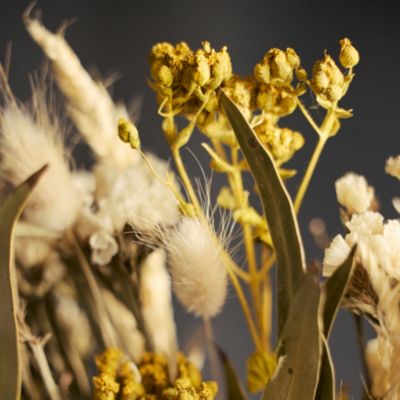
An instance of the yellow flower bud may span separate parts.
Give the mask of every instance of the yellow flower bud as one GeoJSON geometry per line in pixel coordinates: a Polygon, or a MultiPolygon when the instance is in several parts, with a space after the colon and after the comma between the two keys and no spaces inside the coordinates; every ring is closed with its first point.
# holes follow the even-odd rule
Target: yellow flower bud
{"type": "Polygon", "coordinates": [[[254,77],[258,82],[263,83],[268,83],[270,80],[270,70],[269,65],[258,63],[255,67],[253,73],[254,77]]]}
{"type": "Polygon", "coordinates": [[[195,64],[194,68],[193,79],[198,85],[202,87],[203,86],[207,83],[210,78],[211,75],[209,63],[207,59],[202,50],[199,50],[195,55],[195,64]]]}
{"type": "Polygon", "coordinates": [[[130,143],[130,144],[133,149],[137,149],[140,148],[140,139],[138,131],[135,125],[121,117],[118,121],[118,134],[121,140],[126,143],[130,143]]]}
{"type": "Polygon", "coordinates": [[[303,82],[307,80],[307,72],[304,68],[300,67],[295,70],[295,72],[296,76],[299,81],[303,82]]]}
{"type": "Polygon", "coordinates": [[[286,51],[286,57],[288,62],[293,69],[295,69],[299,67],[300,65],[300,58],[293,48],[287,48],[286,51]]]}
{"type": "Polygon", "coordinates": [[[285,52],[279,49],[271,49],[267,54],[267,59],[269,60],[269,64],[271,73],[271,79],[280,79],[286,82],[290,82],[293,78],[293,69],[287,59],[285,52]]]}
{"type": "Polygon", "coordinates": [[[120,385],[116,382],[114,378],[106,373],[101,373],[100,375],[93,377],[94,392],[93,397],[94,400],[112,400],[116,399],[116,395],[118,394],[120,385]]]}
{"type": "Polygon", "coordinates": [[[257,107],[261,110],[263,110],[267,112],[271,112],[273,109],[275,105],[278,94],[278,89],[273,86],[269,84],[267,85],[262,85],[260,86],[256,101],[257,103],[257,107]]]}
{"type": "Polygon", "coordinates": [[[173,74],[170,68],[164,65],[162,65],[158,70],[156,75],[156,79],[158,83],[162,86],[167,87],[171,87],[174,79],[173,74]]]}
{"type": "Polygon", "coordinates": [[[345,39],[340,40],[341,50],[340,48],[339,60],[342,66],[346,68],[351,68],[358,64],[359,62],[360,56],[359,58],[359,53],[356,48],[352,45],[350,40],[347,38],[343,38],[345,39]]]}
{"type": "Polygon", "coordinates": [[[343,87],[339,85],[332,85],[327,89],[326,93],[326,97],[329,101],[333,102],[337,102],[339,100],[343,97],[343,87]]]}

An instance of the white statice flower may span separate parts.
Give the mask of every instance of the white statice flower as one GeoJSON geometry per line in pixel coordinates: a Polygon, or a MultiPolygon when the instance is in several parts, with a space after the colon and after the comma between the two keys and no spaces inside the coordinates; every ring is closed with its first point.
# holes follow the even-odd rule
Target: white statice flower
{"type": "Polygon", "coordinates": [[[32,112],[12,102],[0,111],[0,177],[14,185],[18,185],[47,163],[49,167],[42,176],[24,212],[24,217],[28,222],[47,229],[59,232],[64,231],[72,226],[76,219],[82,204],[82,199],[79,192],[74,185],[63,142],[62,129],[56,120],[52,119],[43,99],[39,98],[41,94],[35,93],[35,107],[32,112]]]}
{"type": "Polygon", "coordinates": [[[118,253],[118,244],[113,236],[106,231],[102,230],[92,234],[89,239],[89,244],[92,251],[91,256],[91,260],[93,264],[98,265],[107,265],[111,261],[112,257],[118,253]]]}
{"type": "MultiPolygon", "coordinates": [[[[97,185],[95,196],[98,202],[107,201],[110,212],[112,212],[115,229],[119,232],[126,223],[133,225],[138,231],[143,231],[150,230],[157,225],[173,225],[179,220],[179,214],[178,201],[170,189],[157,179],[152,174],[146,163],[142,162],[127,167],[122,169],[108,162],[98,164],[95,170],[97,185]]],[[[146,156],[154,169],[160,176],[164,176],[168,170],[167,163],[151,155],[146,156]]]]}
{"type": "Polygon", "coordinates": [[[351,214],[355,212],[360,213],[367,211],[371,206],[374,199],[374,189],[371,187],[363,176],[353,173],[348,173],[335,182],[336,193],[338,201],[351,214]]]}
{"type": "Polygon", "coordinates": [[[385,167],[385,172],[396,178],[400,180],[400,155],[399,155],[395,157],[391,157],[387,159],[385,167]]]}
{"type": "Polygon", "coordinates": [[[173,288],[178,298],[187,311],[206,319],[216,316],[221,310],[225,302],[227,293],[227,268],[224,263],[223,256],[225,240],[219,240],[212,227],[205,221],[194,218],[184,217],[166,238],[166,243],[173,281],[173,288]]]}
{"type": "Polygon", "coordinates": [[[24,20],[26,28],[31,37],[40,47],[51,62],[56,82],[67,101],[67,110],[70,117],[99,160],[111,160],[115,165],[126,166],[139,158],[138,154],[134,152],[119,139],[117,133],[117,120],[122,117],[129,120],[128,112],[123,104],[115,104],[103,83],[94,81],[87,71],[82,66],[78,58],[63,37],[63,31],[54,34],[46,29],[39,20],[32,18],[28,15],[24,15],[24,20]]]}
{"type": "MultiPolygon", "coordinates": [[[[361,214],[353,214],[352,218],[345,225],[350,232],[343,237],[339,235],[335,237],[331,244],[325,251],[325,256],[323,262],[323,272],[325,276],[330,276],[348,256],[352,247],[357,244],[355,256],[357,263],[364,268],[368,275],[374,290],[378,295],[384,291],[387,287],[387,279],[395,271],[395,266],[390,263],[397,260],[393,255],[397,250],[400,243],[400,236],[396,239],[393,238],[393,222],[397,227],[397,221],[390,221],[385,223],[382,215],[376,212],[368,211],[361,214]],[[386,242],[391,243],[386,246],[382,243],[386,242]]],[[[395,277],[399,276],[400,271],[395,273],[395,277]]]]}

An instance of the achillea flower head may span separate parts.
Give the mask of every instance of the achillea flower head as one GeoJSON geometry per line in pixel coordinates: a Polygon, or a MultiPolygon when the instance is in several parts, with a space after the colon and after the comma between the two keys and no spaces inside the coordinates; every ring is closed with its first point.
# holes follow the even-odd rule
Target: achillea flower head
{"type": "Polygon", "coordinates": [[[362,213],[370,209],[374,200],[374,189],[371,187],[363,176],[353,173],[348,173],[335,182],[336,193],[338,202],[344,207],[346,208],[349,214],[355,213],[362,213]]]}
{"type": "Polygon", "coordinates": [[[195,218],[184,217],[175,229],[168,235],[166,247],[167,248],[173,281],[173,288],[178,298],[187,311],[206,319],[213,317],[219,313],[224,305],[227,293],[227,271],[223,259],[223,244],[219,242],[212,229],[207,223],[195,218]]]}
{"type": "Polygon", "coordinates": [[[0,175],[2,179],[7,181],[14,185],[18,185],[44,165],[48,164],[50,166],[34,190],[33,195],[24,213],[25,219],[31,223],[52,230],[61,232],[72,226],[78,215],[82,202],[82,198],[74,183],[67,159],[66,152],[62,141],[63,137],[61,125],[49,115],[49,111],[40,93],[35,93],[35,99],[37,103],[31,113],[25,108],[14,103],[9,103],[0,112],[0,175]]]}

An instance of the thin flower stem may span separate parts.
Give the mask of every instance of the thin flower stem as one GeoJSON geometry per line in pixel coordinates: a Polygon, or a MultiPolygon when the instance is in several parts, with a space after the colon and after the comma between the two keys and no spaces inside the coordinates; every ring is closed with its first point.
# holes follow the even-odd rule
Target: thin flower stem
{"type": "Polygon", "coordinates": [[[319,159],[327,141],[330,137],[330,133],[334,119],[334,111],[331,109],[329,109],[323,122],[321,127],[317,127],[317,132],[319,135],[319,139],[313,153],[305,174],[302,181],[294,202],[294,207],[296,214],[298,213],[307,190],[319,159]]]}
{"type": "Polygon", "coordinates": [[[269,274],[265,274],[264,279],[262,285],[262,305],[261,310],[262,308],[261,331],[261,337],[263,348],[263,350],[268,351],[270,350],[271,333],[272,315],[272,290],[270,278],[269,274]]]}
{"type": "Polygon", "coordinates": [[[200,204],[185,167],[180,154],[180,150],[176,147],[172,147],[171,152],[179,175],[182,181],[182,183],[188,195],[190,200],[199,216],[202,214],[202,210],[200,204]]]}
{"type": "Polygon", "coordinates": [[[211,319],[207,318],[208,319],[204,319],[204,325],[207,347],[208,355],[210,368],[212,379],[218,382],[222,380],[219,378],[221,378],[218,367],[218,356],[215,349],[215,341],[211,319]]]}
{"type": "Polygon", "coordinates": [[[319,126],[318,125],[312,117],[305,106],[304,105],[298,97],[297,99],[297,103],[301,111],[306,119],[315,131],[317,132],[321,137],[322,133],[319,126]]]}
{"type": "Polygon", "coordinates": [[[96,307],[97,313],[96,319],[99,325],[103,340],[105,345],[109,347],[117,347],[117,341],[115,332],[110,320],[108,312],[95,277],[87,260],[73,232],[69,231],[68,234],[69,239],[75,251],[76,256],[80,265],[96,307]]]}
{"type": "Polygon", "coordinates": [[[261,343],[251,312],[249,308],[243,291],[237,277],[231,268],[228,267],[228,273],[230,277],[232,284],[236,291],[238,298],[243,310],[245,318],[249,328],[250,334],[255,345],[256,349],[261,350],[262,348],[261,343]]]}
{"type": "MultiPolygon", "coordinates": [[[[243,223],[242,226],[243,237],[249,271],[249,281],[252,300],[259,325],[260,325],[262,317],[258,275],[257,271],[258,269],[251,226],[247,223],[243,223]]],[[[230,175],[233,177],[230,181],[231,188],[236,198],[236,203],[240,205],[247,201],[244,191],[242,175],[238,162],[238,148],[231,148],[231,156],[234,169],[234,173],[230,175]]]]}
{"type": "Polygon", "coordinates": [[[31,350],[33,355],[37,363],[39,371],[44,383],[47,392],[51,400],[62,400],[62,397],[58,387],[54,380],[44,351],[42,343],[37,343],[34,338],[28,341],[31,350]]]}
{"type": "Polygon", "coordinates": [[[320,136],[317,144],[315,148],[305,174],[302,181],[299,189],[295,198],[294,207],[296,214],[298,213],[312,177],[321,154],[323,150],[327,140],[326,136],[320,136]]]}

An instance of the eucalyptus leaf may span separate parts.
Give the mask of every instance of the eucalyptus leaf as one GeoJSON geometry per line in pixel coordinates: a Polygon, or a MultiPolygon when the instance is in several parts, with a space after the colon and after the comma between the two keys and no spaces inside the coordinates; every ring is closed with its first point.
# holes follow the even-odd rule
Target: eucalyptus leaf
{"type": "Polygon", "coordinates": [[[346,289],[348,283],[351,277],[354,266],[353,259],[354,257],[355,247],[354,247],[347,258],[342,265],[338,267],[332,275],[326,282],[324,286],[325,294],[326,294],[323,315],[323,322],[325,343],[321,366],[320,380],[318,386],[316,400],[334,400],[336,397],[336,389],[335,374],[327,342],[335,318],[346,289]]]}
{"type": "Polygon", "coordinates": [[[320,303],[321,291],[312,275],[304,275],[292,301],[287,319],[282,333],[279,352],[280,356],[276,370],[264,392],[263,400],[311,400],[315,397],[319,376],[322,352],[322,319],[320,303]]]}
{"type": "Polygon", "coordinates": [[[41,176],[46,167],[43,167],[4,198],[0,206],[0,321],[0,388],[1,398],[9,400],[20,399],[21,383],[21,365],[18,334],[17,313],[18,304],[17,300],[15,272],[13,266],[13,235],[15,224],[40,176],[41,176]]]}
{"type": "Polygon", "coordinates": [[[231,124],[241,148],[248,163],[258,187],[276,255],[277,261],[278,331],[279,337],[284,326],[291,302],[297,286],[305,271],[304,251],[300,234],[291,199],[286,189],[271,155],[259,140],[256,134],[238,108],[225,94],[221,91],[221,103],[231,124]]]}
{"type": "Polygon", "coordinates": [[[332,325],[337,313],[348,283],[351,277],[354,268],[353,261],[355,250],[354,246],[350,253],[342,265],[339,266],[325,283],[326,299],[323,316],[324,320],[324,335],[328,340],[332,325]]]}
{"type": "Polygon", "coordinates": [[[336,400],[336,390],[335,371],[328,344],[325,338],[323,338],[324,344],[320,373],[319,381],[316,395],[314,400],[336,400]]]}
{"type": "Polygon", "coordinates": [[[225,378],[227,394],[227,400],[247,400],[247,397],[240,383],[240,381],[227,355],[221,348],[217,346],[217,349],[220,360],[223,367],[225,378]]]}

